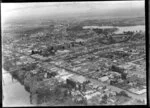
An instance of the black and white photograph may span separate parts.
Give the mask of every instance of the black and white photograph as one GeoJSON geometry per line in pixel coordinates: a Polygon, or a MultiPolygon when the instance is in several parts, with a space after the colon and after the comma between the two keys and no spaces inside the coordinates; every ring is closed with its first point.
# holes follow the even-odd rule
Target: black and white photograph
{"type": "Polygon", "coordinates": [[[119,105],[123,106],[128,105],[147,105],[147,92],[146,55],[146,31],[145,0],[129,0],[125,1],[84,1],[76,2],[78,1],[66,2],[27,2],[1,3],[1,32],[2,66],[2,106],[5,107],[52,106],[112,106],[119,105]]]}

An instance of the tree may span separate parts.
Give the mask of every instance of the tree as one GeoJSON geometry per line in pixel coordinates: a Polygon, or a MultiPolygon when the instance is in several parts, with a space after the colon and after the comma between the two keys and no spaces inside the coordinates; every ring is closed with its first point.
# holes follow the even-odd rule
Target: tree
{"type": "Polygon", "coordinates": [[[123,80],[127,79],[127,73],[122,73],[121,75],[123,80]]]}
{"type": "Polygon", "coordinates": [[[101,34],[103,31],[103,29],[99,29],[97,28],[92,30],[98,34],[101,34]]]}
{"type": "Polygon", "coordinates": [[[108,87],[104,86],[103,89],[106,89],[108,87]]]}
{"type": "Polygon", "coordinates": [[[131,36],[135,33],[133,31],[129,31],[125,32],[125,30],[123,33],[131,36]]]}
{"type": "Polygon", "coordinates": [[[105,94],[102,98],[102,99],[107,100],[108,96],[105,94]]]}
{"type": "Polygon", "coordinates": [[[116,72],[123,73],[124,71],[124,69],[114,65],[112,65],[111,70],[116,72]]]}
{"type": "Polygon", "coordinates": [[[107,100],[108,98],[106,94],[102,97],[102,99],[100,103],[103,104],[107,104],[107,100]]]}
{"type": "Polygon", "coordinates": [[[13,67],[13,62],[12,64],[11,59],[10,61],[8,57],[5,57],[3,63],[4,61],[3,66],[3,68],[8,71],[12,68],[10,67],[13,67]]]}
{"type": "Polygon", "coordinates": [[[124,91],[120,91],[119,94],[120,95],[127,97],[129,97],[127,93],[124,91]]]}

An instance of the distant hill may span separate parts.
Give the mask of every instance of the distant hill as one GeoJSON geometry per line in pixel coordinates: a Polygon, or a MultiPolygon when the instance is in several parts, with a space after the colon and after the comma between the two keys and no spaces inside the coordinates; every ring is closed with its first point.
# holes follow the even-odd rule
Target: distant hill
{"type": "MultiPolygon", "coordinates": [[[[123,2],[121,6],[118,4],[116,8],[114,5],[108,6],[103,6],[101,3],[97,4],[91,4],[93,3],[86,5],[88,6],[81,4],[83,5],[72,5],[62,6],[64,5],[58,6],[45,6],[37,7],[39,6],[29,7],[29,9],[26,5],[26,8],[15,9],[12,13],[11,16],[8,17],[6,23],[20,23],[24,24],[27,23],[36,23],[44,21],[47,21],[51,19],[57,20],[61,19],[74,18],[78,19],[87,18],[110,18],[115,17],[119,18],[126,17],[144,17],[145,15],[144,11],[144,7],[142,7],[142,5],[139,7],[134,7],[134,3],[133,6],[129,2],[130,6],[126,5],[122,5],[124,4],[123,2]],[[120,7],[123,6],[125,7],[120,7]]],[[[115,2],[114,4],[116,5],[115,2]]],[[[10,11],[9,14],[11,11],[10,9],[10,11]]]]}

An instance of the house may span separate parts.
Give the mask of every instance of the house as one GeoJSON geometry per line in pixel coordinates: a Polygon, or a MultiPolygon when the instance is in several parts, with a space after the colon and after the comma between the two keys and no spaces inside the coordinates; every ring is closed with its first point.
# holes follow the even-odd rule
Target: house
{"type": "Polygon", "coordinates": [[[88,81],[85,77],[81,76],[74,75],[72,78],[73,80],[79,82],[81,84],[82,84],[87,81],[88,81]]]}
{"type": "Polygon", "coordinates": [[[96,89],[100,86],[97,84],[93,84],[93,88],[96,89]]]}
{"type": "Polygon", "coordinates": [[[87,99],[87,104],[91,106],[91,105],[94,106],[100,105],[100,103],[102,100],[102,98],[98,96],[96,96],[92,98],[88,100],[87,99]]]}
{"type": "Polygon", "coordinates": [[[104,82],[110,79],[109,78],[108,76],[105,76],[98,79],[103,82],[104,82]]]}
{"type": "Polygon", "coordinates": [[[32,70],[31,73],[33,74],[37,74],[38,72],[37,68],[36,70],[32,70]]]}
{"type": "Polygon", "coordinates": [[[66,81],[69,77],[73,76],[73,74],[67,74],[69,75],[61,76],[60,78],[66,81]]]}
{"type": "Polygon", "coordinates": [[[98,89],[98,90],[102,90],[103,88],[103,86],[99,86],[98,89]]]}
{"type": "Polygon", "coordinates": [[[44,57],[38,54],[33,54],[35,55],[31,55],[34,57],[41,60],[46,60],[47,58],[48,57],[44,57]]]}
{"type": "Polygon", "coordinates": [[[129,91],[134,93],[137,92],[137,89],[133,88],[131,88],[127,90],[129,90],[129,91]]]}
{"type": "Polygon", "coordinates": [[[89,95],[95,92],[95,90],[86,90],[88,91],[84,92],[85,95],[89,95]]]}
{"type": "Polygon", "coordinates": [[[82,39],[76,39],[75,42],[79,43],[80,42],[81,43],[85,41],[82,39]]]}
{"type": "Polygon", "coordinates": [[[67,50],[57,50],[57,53],[64,54],[65,53],[69,53],[71,51],[67,50]]]}
{"type": "Polygon", "coordinates": [[[87,100],[87,101],[95,96],[100,95],[102,94],[99,92],[93,92],[95,93],[85,95],[85,97],[87,100]]]}
{"type": "Polygon", "coordinates": [[[116,102],[116,99],[114,98],[110,98],[107,100],[109,104],[110,101],[111,104],[116,102]]]}
{"type": "Polygon", "coordinates": [[[16,65],[21,65],[23,63],[19,61],[18,62],[17,60],[16,65]]]}
{"type": "Polygon", "coordinates": [[[57,79],[61,82],[62,82],[66,83],[66,80],[74,74],[64,74],[62,75],[60,74],[56,76],[57,79]]]}
{"type": "Polygon", "coordinates": [[[119,105],[124,103],[130,100],[128,99],[130,98],[128,98],[124,96],[119,96],[121,97],[117,97],[117,101],[116,104],[119,105]]]}
{"type": "Polygon", "coordinates": [[[80,95],[77,95],[74,97],[74,101],[79,104],[79,103],[83,103],[84,102],[84,98],[80,95]]]}
{"type": "Polygon", "coordinates": [[[146,89],[144,89],[137,91],[136,94],[142,94],[146,92],[146,89]]]}
{"type": "Polygon", "coordinates": [[[62,69],[58,71],[59,75],[65,75],[69,73],[66,71],[66,70],[62,69]]]}

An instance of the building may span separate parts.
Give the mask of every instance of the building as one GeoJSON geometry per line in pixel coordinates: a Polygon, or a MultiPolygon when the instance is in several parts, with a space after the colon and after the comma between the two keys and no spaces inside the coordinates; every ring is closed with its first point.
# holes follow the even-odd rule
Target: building
{"type": "Polygon", "coordinates": [[[72,74],[66,73],[64,74],[60,74],[56,76],[57,79],[61,82],[67,83],[66,82],[66,80],[70,77],[74,75],[72,74]]]}
{"type": "Polygon", "coordinates": [[[65,81],[70,77],[74,75],[73,74],[69,74],[67,75],[59,77],[65,81]]]}
{"type": "Polygon", "coordinates": [[[88,100],[95,96],[100,95],[102,94],[99,92],[95,92],[93,93],[84,95],[86,96],[84,97],[88,100]]]}
{"type": "Polygon", "coordinates": [[[57,53],[62,54],[71,52],[68,50],[57,50],[57,53]]]}
{"type": "Polygon", "coordinates": [[[143,90],[140,90],[135,93],[140,94],[146,93],[146,89],[141,89],[143,90]]]}
{"type": "Polygon", "coordinates": [[[119,73],[123,73],[125,69],[121,67],[114,65],[112,65],[111,70],[119,73]]]}
{"type": "Polygon", "coordinates": [[[41,60],[47,60],[49,58],[45,57],[44,57],[38,54],[33,54],[35,55],[31,55],[34,57],[41,60]]]}
{"type": "Polygon", "coordinates": [[[131,88],[130,90],[129,88],[129,91],[134,93],[137,94],[142,94],[146,92],[146,89],[139,90],[135,88],[131,88]]]}
{"type": "Polygon", "coordinates": [[[98,79],[103,82],[104,82],[110,79],[109,78],[108,76],[105,76],[98,79]]]}
{"type": "Polygon", "coordinates": [[[80,90],[85,90],[85,86],[87,82],[89,82],[89,80],[88,80],[84,77],[82,76],[74,75],[70,77],[67,79],[67,84],[69,85],[73,88],[80,90]]]}
{"type": "Polygon", "coordinates": [[[75,42],[79,43],[83,43],[85,41],[82,39],[76,39],[75,42]]]}
{"type": "Polygon", "coordinates": [[[100,92],[96,92],[88,95],[85,95],[84,97],[88,105],[99,105],[100,102],[102,98],[101,97],[101,93],[100,92]]]}

